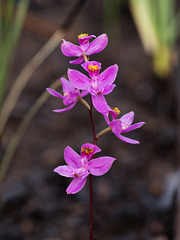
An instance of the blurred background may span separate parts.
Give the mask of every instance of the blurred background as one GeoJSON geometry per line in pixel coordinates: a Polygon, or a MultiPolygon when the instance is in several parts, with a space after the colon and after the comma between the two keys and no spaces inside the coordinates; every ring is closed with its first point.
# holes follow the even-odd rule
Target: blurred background
{"type": "MultiPolygon", "coordinates": [[[[180,44],[179,40],[180,28],[180,2],[173,0],[67,0],[0,0],[0,154],[0,239],[5,240],[79,240],[88,239],[89,211],[88,183],[77,195],[66,195],[65,191],[71,180],[57,175],[53,170],[56,166],[64,164],[63,149],[68,145],[78,152],[82,144],[86,142],[93,142],[88,111],[79,103],[69,112],[60,114],[52,113],[52,109],[63,108],[63,103],[48,94],[45,89],[50,86],[56,90],[61,91],[59,78],[66,74],[68,68],[80,69],[79,66],[69,64],[70,59],[61,54],[60,45],[62,37],[74,44],[78,44],[77,36],[81,33],[93,34],[97,36],[103,33],[107,33],[109,38],[108,46],[99,54],[90,56],[90,60],[102,61],[102,70],[116,63],[120,67],[115,83],[117,87],[106,98],[110,106],[119,108],[122,115],[130,111],[136,112],[134,122],[145,121],[147,125],[126,135],[138,140],[142,143],[136,146],[122,142],[111,133],[108,133],[98,140],[98,145],[102,150],[102,154],[111,156],[117,159],[112,168],[107,174],[101,177],[94,177],[94,239],[115,240],[180,240],[180,190],[179,183],[180,177],[179,166],[180,152],[179,148],[180,144],[180,44]]],[[[97,134],[107,126],[102,116],[94,111],[94,116],[97,134]]]]}

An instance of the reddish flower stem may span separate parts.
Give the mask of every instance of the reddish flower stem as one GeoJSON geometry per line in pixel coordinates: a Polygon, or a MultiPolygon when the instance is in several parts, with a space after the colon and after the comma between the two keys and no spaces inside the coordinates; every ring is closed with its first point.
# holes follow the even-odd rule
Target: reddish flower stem
{"type": "MultiPolygon", "coordinates": [[[[90,209],[90,213],[89,217],[90,215],[89,228],[89,240],[93,240],[93,191],[92,176],[90,173],[89,178],[89,193],[90,209]]],[[[91,124],[93,133],[94,145],[97,145],[97,141],[95,129],[93,117],[92,112],[92,98],[90,98],[90,103],[91,101],[89,113],[90,115],[91,124]]],[[[87,55],[83,54],[84,60],[85,62],[88,61],[87,55]]]]}
{"type": "Polygon", "coordinates": [[[90,113],[90,118],[93,132],[94,145],[97,145],[97,141],[95,129],[93,117],[92,112],[92,99],[91,101],[89,113],[90,113]]]}
{"type": "MultiPolygon", "coordinates": [[[[89,230],[89,239],[92,240],[93,240],[93,191],[92,180],[92,176],[90,173],[89,178],[89,193],[90,209],[90,215],[89,230]]],[[[92,100],[91,98],[91,103],[89,113],[90,113],[90,117],[92,129],[93,131],[94,145],[97,145],[97,141],[95,129],[93,117],[92,112],[92,100]]]]}
{"type": "Polygon", "coordinates": [[[93,196],[92,181],[92,176],[90,173],[89,178],[89,194],[90,208],[90,212],[89,219],[90,217],[89,226],[89,239],[92,240],[93,240],[93,196]]]}

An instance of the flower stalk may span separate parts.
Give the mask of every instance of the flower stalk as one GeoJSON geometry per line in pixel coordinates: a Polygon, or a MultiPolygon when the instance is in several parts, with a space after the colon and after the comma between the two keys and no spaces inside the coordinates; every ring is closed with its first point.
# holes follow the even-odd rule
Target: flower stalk
{"type": "Polygon", "coordinates": [[[106,128],[100,132],[96,135],[96,139],[97,139],[101,136],[110,131],[111,131],[111,127],[110,126],[106,128]]]}
{"type": "Polygon", "coordinates": [[[82,54],[82,55],[84,59],[85,63],[86,61],[87,63],[88,59],[85,53],[82,54]]]}
{"type": "Polygon", "coordinates": [[[80,155],[75,152],[71,147],[67,146],[64,151],[64,158],[67,165],[59,166],[53,170],[55,172],[62,176],[74,178],[66,190],[67,194],[75,194],[83,188],[86,182],[88,175],[89,177],[89,240],[93,240],[93,176],[101,176],[108,172],[116,158],[106,156],[95,158],[95,153],[102,151],[97,145],[98,138],[111,130],[120,140],[133,144],[140,143],[137,141],[123,136],[120,134],[125,133],[140,127],[145,123],[141,122],[132,125],[134,115],[134,111],[126,114],[119,119],[115,119],[120,112],[117,108],[111,108],[108,104],[104,96],[112,92],[116,85],[114,83],[118,70],[118,66],[115,64],[109,67],[100,73],[101,69],[101,63],[99,62],[89,60],[89,55],[97,53],[103,50],[106,46],[108,42],[107,34],[103,34],[96,38],[97,36],[85,34],[81,34],[78,36],[79,46],[71,43],[63,39],[61,46],[61,49],[64,55],[70,57],[78,57],[69,63],[73,64],[80,64],[87,72],[89,76],[88,76],[74,69],[68,69],[68,79],[61,78],[63,93],[62,95],[54,90],[49,88],[46,90],[52,95],[61,99],[66,107],[62,109],[52,110],[59,113],[64,112],[72,109],[76,104],[79,101],[88,109],[90,118],[93,135],[93,144],[89,143],[82,145],[80,155]],[[95,126],[93,116],[93,107],[101,114],[103,115],[108,127],[103,130],[96,135],[95,126]],[[90,104],[83,98],[90,93],[90,104]],[[108,118],[110,113],[112,121],[108,118]],[[89,43],[89,41],[93,38],[95,39],[89,43]]]}
{"type": "Polygon", "coordinates": [[[88,103],[81,97],[79,95],[78,99],[90,112],[90,107],[88,103]]]}
{"type": "MultiPolygon", "coordinates": [[[[93,179],[91,174],[90,173],[89,180],[89,198],[90,208],[90,212],[89,219],[90,217],[89,224],[89,239],[92,240],[93,240],[93,179]]],[[[91,126],[92,127],[93,135],[94,145],[97,145],[97,141],[94,122],[92,111],[92,99],[90,98],[91,105],[89,113],[90,114],[91,126]]]]}

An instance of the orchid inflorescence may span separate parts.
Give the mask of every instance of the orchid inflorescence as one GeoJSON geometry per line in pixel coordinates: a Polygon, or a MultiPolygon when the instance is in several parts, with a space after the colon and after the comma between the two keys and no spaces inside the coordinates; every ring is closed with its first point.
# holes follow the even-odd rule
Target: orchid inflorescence
{"type": "Polygon", "coordinates": [[[106,156],[94,158],[94,154],[102,150],[97,145],[97,139],[108,131],[112,131],[119,139],[125,142],[138,145],[139,141],[125,137],[122,134],[141,127],[145,122],[141,122],[131,125],[134,117],[134,112],[132,111],[124,115],[120,118],[116,117],[121,113],[117,107],[111,109],[104,96],[112,92],[116,85],[114,83],[118,71],[118,67],[116,64],[109,67],[102,72],[101,72],[101,63],[96,61],[90,61],[88,56],[102,51],[107,46],[108,38],[106,34],[103,34],[97,37],[93,35],[83,34],[78,35],[79,46],[71,43],[63,39],[62,41],[61,48],[63,54],[68,57],[79,57],[69,63],[74,64],[81,64],[82,68],[88,73],[88,76],[74,69],[68,69],[67,73],[69,81],[64,78],[60,78],[62,85],[63,95],[52,89],[47,88],[47,91],[54,96],[62,99],[66,108],[53,110],[53,111],[58,113],[65,112],[73,108],[78,101],[82,102],[92,114],[92,109],[91,104],[89,105],[84,98],[86,95],[90,94],[92,104],[97,111],[103,115],[108,127],[96,135],[94,137],[94,144],[86,143],[82,146],[80,155],[74,151],[71,147],[67,146],[64,151],[64,157],[67,165],[60,166],[54,169],[55,172],[62,176],[73,178],[73,179],[66,191],[69,194],[74,194],[80,191],[84,187],[88,175],[100,176],[106,173],[111,168],[112,164],[115,160],[113,157],[106,156]],[[95,38],[94,40],[90,42],[91,38],[95,38]]]}

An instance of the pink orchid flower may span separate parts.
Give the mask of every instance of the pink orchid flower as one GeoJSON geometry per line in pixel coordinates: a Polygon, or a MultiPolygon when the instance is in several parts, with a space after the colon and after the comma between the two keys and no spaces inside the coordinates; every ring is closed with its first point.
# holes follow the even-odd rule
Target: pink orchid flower
{"type": "Polygon", "coordinates": [[[64,112],[65,112],[71,109],[75,106],[78,101],[78,98],[79,96],[82,97],[86,96],[88,93],[87,91],[83,91],[80,93],[79,89],[75,88],[69,81],[63,78],[61,78],[61,80],[63,91],[64,94],[62,95],[56,91],[50,88],[46,88],[47,91],[52,95],[59,98],[63,99],[63,102],[65,106],[69,106],[68,107],[61,109],[57,109],[52,111],[59,113],[64,112]]]}
{"type": "Polygon", "coordinates": [[[95,145],[88,143],[85,144],[81,146],[81,153],[80,155],[74,151],[71,147],[67,146],[64,151],[64,157],[67,164],[67,165],[60,166],[54,169],[54,172],[58,173],[59,175],[67,177],[74,178],[66,190],[67,194],[74,194],[80,191],[84,186],[86,182],[87,178],[88,175],[91,174],[95,176],[100,176],[104,174],[111,168],[112,164],[116,159],[111,157],[105,156],[90,160],[92,156],[96,153],[101,151],[101,149],[95,145]]]}
{"type": "Polygon", "coordinates": [[[135,129],[140,128],[143,124],[144,126],[145,122],[141,122],[131,125],[133,121],[134,117],[134,112],[132,111],[124,115],[119,119],[116,119],[117,115],[121,112],[117,109],[119,108],[115,108],[114,110],[112,109],[109,111],[113,118],[113,119],[111,122],[107,116],[104,116],[107,123],[110,127],[113,133],[121,140],[128,143],[135,144],[139,144],[140,142],[136,140],[128,138],[120,134],[124,133],[129,132],[135,129]]]}
{"type": "Polygon", "coordinates": [[[88,34],[80,34],[78,37],[79,44],[80,46],[75,45],[70,42],[63,39],[62,38],[61,50],[64,55],[70,57],[78,57],[78,59],[69,62],[72,64],[80,64],[84,62],[84,58],[83,55],[87,55],[87,56],[100,52],[106,47],[108,42],[108,38],[106,34],[103,34],[97,37],[97,39],[95,35],[92,35],[88,36],[88,34]],[[91,42],[90,44],[89,41],[89,40],[94,37],[96,39],[91,42]]]}
{"type": "Polygon", "coordinates": [[[87,71],[88,71],[90,78],[85,75],[82,73],[76,70],[70,69],[68,69],[68,73],[69,81],[77,88],[82,90],[86,90],[91,94],[92,98],[92,102],[96,110],[103,114],[108,114],[109,110],[109,108],[104,96],[112,92],[116,85],[112,83],[114,82],[117,75],[118,70],[118,66],[116,64],[109,67],[100,74],[99,73],[99,72],[101,68],[101,63],[94,61],[88,61],[84,63],[83,62],[82,67],[87,71]]]}

